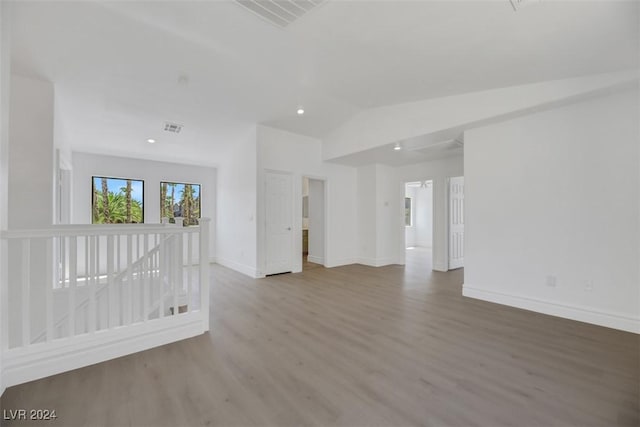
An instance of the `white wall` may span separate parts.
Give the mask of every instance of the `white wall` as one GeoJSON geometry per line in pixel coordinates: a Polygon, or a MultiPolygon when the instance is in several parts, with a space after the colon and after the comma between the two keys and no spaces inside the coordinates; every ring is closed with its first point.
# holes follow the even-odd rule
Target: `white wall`
{"type": "Polygon", "coordinates": [[[357,168],[357,214],[358,262],[371,265],[375,265],[376,253],[376,182],[376,165],[368,165],[357,168]]]}
{"type": "MultiPolygon", "coordinates": [[[[72,159],[73,202],[71,219],[73,224],[91,224],[91,212],[92,176],[100,176],[144,180],[144,223],[160,223],[160,181],[193,183],[201,185],[201,216],[211,218],[214,224],[216,217],[216,168],[130,158],[117,157],[77,152],[72,152],[72,159]]],[[[215,258],[215,232],[210,244],[210,256],[215,258]]]]}
{"type": "Polygon", "coordinates": [[[640,275],[638,270],[640,221],[639,194],[639,99],[637,90],[630,90],[466,132],[465,137],[465,207],[466,211],[465,248],[465,295],[616,328],[640,332],[640,275]],[[557,276],[556,287],[547,286],[546,276],[557,276]]]}
{"type": "Polygon", "coordinates": [[[432,185],[428,187],[421,187],[415,188],[414,226],[415,234],[415,239],[414,246],[430,248],[432,247],[433,222],[433,190],[432,185]]]}
{"type": "Polygon", "coordinates": [[[396,175],[396,168],[384,165],[376,165],[376,244],[377,248],[375,265],[378,266],[403,263],[404,255],[404,248],[402,234],[397,232],[399,227],[404,227],[404,198],[401,186],[398,185],[398,181],[396,175]],[[400,211],[398,207],[402,208],[400,211]]]}
{"type": "Polygon", "coordinates": [[[308,182],[309,211],[308,224],[309,222],[308,251],[308,261],[320,264],[324,264],[324,254],[325,250],[324,239],[325,232],[324,228],[325,220],[325,213],[324,200],[325,194],[324,181],[315,179],[309,179],[308,182]]]}
{"type": "MultiPolygon", "coordinates": [[[[399,187],[405,182],[430,180],[433,182],[432,189],[434,232],[432,239],[433,244],[432,253],[434,271],[448,271],[448,203],[447,194],[448,178],[464,175],[463,157],[458,156],[443,159],[399,167],[396,172],[399,187]]],[[[398,230],[399,235],[403,232],[403,227],[398,230]]],[[[401,246],[402,256],[404,256],[404,250],[401,246]]]]}
{"type": "MultiPolygon", "coordinates": [[[[257,131],[258,155],[258,218],[263,219],[258,222],[258,258],[259,274],[263,276],[264,268],[264,170],[272,170],[290,173],[293,175],[294,190],[294,225],[293,230],[294,254],[302,254],[302,176],[325,180],[326,192],[325,207],[326,211],[325,266],[330,267],[353,263],[355,259],[357,233],[356,228],[356,170],[351,167],[323,162],[321,156],[321,141],[316,139],[260,125],[257,131]]],[[[295,256],[293,272],[302,270],[302,257],[295,256]]]]}
{"type": "Polygon", "coordinates": [[[218,209],[216,225],[216,258],[218,263],[253,277],[257,277],[257,239],[256,216],[257,166],[256,130],[253,126],[247,133],[244,139],[230,143],[231,147],[221,160],[218,172],[218,209]]]}
{"type": "MultiPolygon", "coordinates": [[[[9,97],[10,85],[10,47],[9,38],[10,20],[8,14],[8,2],[0,2],[0,230],[6,230],[8,226],[8,165],[9,125],[9,109],[10,101],[9,97]]],[[[8,246],[5,240],[0,240],[0,396],[5,391],[2,357],[2,350],[5,346],[7,338],[3,328],[7,326],[6,317],[8,313],[2,311],[3,304],[7,299],[6,291],[8,287],[8,246]]]]}

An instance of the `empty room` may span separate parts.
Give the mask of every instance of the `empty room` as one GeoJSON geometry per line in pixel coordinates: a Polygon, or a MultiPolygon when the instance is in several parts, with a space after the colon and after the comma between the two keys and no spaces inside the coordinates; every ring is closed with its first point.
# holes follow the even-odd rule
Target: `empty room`
{"type": "Polygon", "coordinates": [[[640,426],[640,5],[637,1],[487,0],[269,0],[0,1],[0,426],[563,426],[640,426]]]}

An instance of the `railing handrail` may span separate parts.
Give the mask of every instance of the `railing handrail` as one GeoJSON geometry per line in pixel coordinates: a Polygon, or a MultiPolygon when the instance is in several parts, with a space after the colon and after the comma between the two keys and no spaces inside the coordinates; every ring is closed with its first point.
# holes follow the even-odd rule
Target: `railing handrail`
{"type": "MultiPolygon", "coordinates": [[[[140,234],[151,233],[163,234],[186,233],[197,233],[201,226],[192,226],[182,227],[171,224],[105,224],[75,225],[52,225],[51,227],[42,229],[24,229],[4,230],[0,231],[0,238],[5,239],[38,238],[85,236],[92,236],[140,234]]],[[[200,221],[211,221],[207,218],[201,218],[200,221]]]]}

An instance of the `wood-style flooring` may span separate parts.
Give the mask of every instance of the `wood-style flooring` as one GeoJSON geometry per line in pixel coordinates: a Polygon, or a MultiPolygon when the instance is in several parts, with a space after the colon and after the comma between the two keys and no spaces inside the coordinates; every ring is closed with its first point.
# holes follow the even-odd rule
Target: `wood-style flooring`
{"type": "MultiPolygon", "coordinates": [[[[463,270],[444,273],[431,272],[427,250],[408,250],[407,266],[369,267],[354,265],[330,269],[308,265],[304,272],[254,280],[219,266],[213,268],[211,332],[202,336],[7,389],[0,402],[2,409],[56,409],[56,422],[35,422],[31,425],[88,426],[334,426],[639,426],[640,336],[461,297],[463,270]]],[[[18,425],[4,420],[3,425],[18,425]]]]}

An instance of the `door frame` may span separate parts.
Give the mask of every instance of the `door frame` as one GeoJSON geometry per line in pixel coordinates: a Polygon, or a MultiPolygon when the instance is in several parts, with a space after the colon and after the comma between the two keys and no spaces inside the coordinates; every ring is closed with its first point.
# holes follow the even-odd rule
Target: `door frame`
{"type": "MultiPolygon", "coordinates": [[[[401,207],[402,211],[401,220],[401,237],[400,241],[401,245],[401,264],[406,265],[406,238],[405,215],[405,207],[404,203],[406,191],[406,184],[414,182],[431,181],[432,185],[432,231],[431,235],[432,243],[432,251],[431,255],[432,265],[432,269],[435,269],[434,261],[435,257],[434,250],[435,250],[436,228],[436,216],[437,206],[435,194],[436,194],[436,178],[419,178],[410,180],[404,179],[401,183],[402,188],[401,207]]],[[[448,246],[447,248],[447,258],[448,256],[448,246]]],[[[447,259],[447,265],[448,263],[448,257],[447,259]]],[[[447,232],[448,234],[448,227],[447,232]]]]}
{"type": "MultiPolygon", "coordinates": [[[[305,178],[312,180],[323,181],[323,195],[324,199],[323,208],[324,213],[323,218],[323,259],[322,266],[326,267],[327,263],[328,233],[328,205],[329,203],[328,198],[329,190],[328,192],[329,182],[327,177],[307,174],[300,174],[300,184],[302,187],[302,180],[305,178]]],[[[298,239],[301,243],[302,237],[302,212],[300,212],[300,229],[300,238],[298,239]]],[[[298,205],[302,211],[302,189],[300,189],[299,196],[300,196],[298,205]]],[[[302,250],[300,250],[300,271],[302,271],[302,250]]]]}

